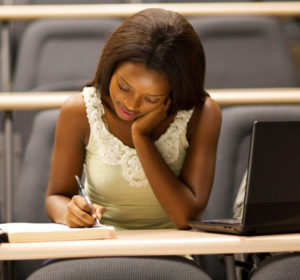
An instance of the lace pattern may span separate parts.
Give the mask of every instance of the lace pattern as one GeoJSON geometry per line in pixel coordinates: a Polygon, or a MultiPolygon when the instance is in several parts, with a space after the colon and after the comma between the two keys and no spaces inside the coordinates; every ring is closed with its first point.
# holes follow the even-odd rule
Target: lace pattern
{"type": "MultiPolygon", "coordinates": [[[[103,162],[112,165],[120,165],[122,170],[122,174],[131,186],[142,187],[149,184],[137,155],[136,150],[123,144],[118,138],[111,134],[102,118],[104,113],[104,108],[95,87],[87,87],[83,89],[83,94],[86,107],[87,115],[92,133],[97,142],[99,154],[103,162]]],[[[170,125],[166,132],[154,143],[167,164],[171,164],[177,160],[180,154],[180,142],[184,149],[188,147],[188,143],[186,137],[186,127],[193,111],[191,110],[187,111],[179,111],[175,117],[174,121],[170,125]]]]}

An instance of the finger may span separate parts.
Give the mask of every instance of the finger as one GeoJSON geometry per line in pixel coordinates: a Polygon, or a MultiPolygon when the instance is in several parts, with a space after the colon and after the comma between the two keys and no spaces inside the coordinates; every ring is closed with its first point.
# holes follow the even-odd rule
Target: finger
{"type": "Polygon", "coordinates": [[[74,195],[72,199],[77,206],[84,211],[88,213],[92,213],[92,210],[90,206],[87,202],[85,198],[79,195],[74,195]]]}
{"type": "MultiPolygon", "coordinates": [[[[67,213],[68,215],[68,219],[77,224],[81,226],[89,226],[94,224],[94,220],[91,214],[91,213],[87,212],[79,206],[82,206],[80,202],[80,197],[78,198],[77,198],[72,199],[68,205],[68,209],[67,213]],[[79,200],[79,204],[78,202],[79,200]]],[[[88,208],[90,211],[91,212],[90,207],[88,204],[88,208]]]]}
{"type": "Polygon", "coordinates": [[[72,216],[71,219],[74,223],[75,222],[80,225],[86,227],[92,226],[95,222],[95,220],[93,216],[81,210],[77,211],[74,211],[72,216]]]}
{"type": "Polygon", "coordinates": [[[94,206],[94,209],[95,211],[93,215],[95,219],[96,217],[98,217],[96,218],[101,219],[105,211],[105,208],[102,206],[96,204],[92,205],[94,206]]]}
{"type": "MultiPolygon", "coordinates": [[[[87,222],[84,220],[75,215],[74,216],[74,211],[70,212],[69,210],[67,213],[66,222],[66,224],[70,227],[89,227],[93,225],[93,223],[89,222],[87,222]]],[[[83,213],[85,213],[84,211],[83,213]]]]}
{"type": "Polygon", "coordinates": [[[78,227],[90,227],[94,225],[92,224],[86,223],[83,221],[79,219],[77,218],[79,217],[73,216],[71,217],[70,217],[67,224],[68,226],[73,228],[78,227]]]}
{"type": "Polygon", "coordinates": [[[100,212],[98,213],[103,214],[105,211],[105,207],[101,205],[97,204],[93,204],[93,205],[95,212],[100,212]]]}

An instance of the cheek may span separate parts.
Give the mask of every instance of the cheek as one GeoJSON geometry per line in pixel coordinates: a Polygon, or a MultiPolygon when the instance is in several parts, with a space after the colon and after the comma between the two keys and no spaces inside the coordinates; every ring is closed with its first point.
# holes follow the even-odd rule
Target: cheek
{"type": "Polygon", "coordinates": [[[117,87],[112,83],[111,82],[109,90],[110,92],[110,96],[113,102],[114,101],[120,100],[121,95],[119,91],[118,87],[117,87]]]}

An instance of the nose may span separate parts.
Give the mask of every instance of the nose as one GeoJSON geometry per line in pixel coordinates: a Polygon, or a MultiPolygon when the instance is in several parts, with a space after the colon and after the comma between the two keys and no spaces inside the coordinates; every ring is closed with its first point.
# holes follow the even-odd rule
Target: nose
{"type": "Polygon", "coordinates": [[[138,110],[141,104],[140,98],[136,97],[137,96],[133,96],[131,97],[126,99],[124,103],[128,110],[133,111],[134,111],[138,110]]]}

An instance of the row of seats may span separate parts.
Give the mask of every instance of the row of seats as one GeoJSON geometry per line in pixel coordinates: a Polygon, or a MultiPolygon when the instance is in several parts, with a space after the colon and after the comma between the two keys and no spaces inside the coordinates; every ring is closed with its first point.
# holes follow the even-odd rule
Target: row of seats
{"type": "MultiPolygon", "coordinates": [[[[281,21],[271,17],[194,17],[189,19],[202,40],[207,57],[207,69],[206,88],[281,87],[299,87],[299,75],[281,21]]],[[[39,20],[28,23],[16,23],[12,25],[13,58],[13,90],[18,91],[78,90],[93,77],[99,54],[107,36],[123,20],[116,18],[108,19],[73,19],[39,20]]],[[[251,124],[254,119],[299,119],[299,106],[238,106],[222,108],[223,123],[218,151],[215,181],[209,203],[204,215],[205,218],[231,217],[233,201],[243,174],[246,168],[251,124]]],[[[48,220],[45,214],[40,211],[43,207],[43,199],[47,182],[57,114],[57,110],[38,113],[34,111],[29,112],[21,111],[14,112],[14,133],[22,137],[22,151],[27,146],[25,156],[16,156],[15,162],[22,161],[22,170],[16,185],[14,205],[14,221],[42,222],[48,220]],[[24,205],[29,205],[24,210],[24,205]]],[[[201,263],[214,279],[224,279],[225,273],[222,263],[214,256],[201,257],[201,263]]],[[[16,262],[17,279],[23,279],[42,262],[16,262]]],[[[40,1],[20,1],[15,4],[36,4],[40,1]]],[[[85,3],[100,3],[100,1],[86,1],[85,3]]],[[[113,3],[121,1],[101,1],[113,3]]],[[[75,5],[80,1],[72,1],[75,5]]]]}
{"type": "MultiPolygon", "coordinates": [[[[206,88],[241,88],[274,87],[299,87],[299,77],[295,61],[289,48],[288,41],[281,24],[277,19],[269,17],[194,17],[189,19],[202,40],[206,54],[207,62],[206,88]]],[[[95,71],[101,49],[109,33],[123,21],[117,18],[107,19],[69,19],[41,20],[32,22],[25,30],[17,50],[13,78],[13,91],[80,90],[85,83],[91,79],[95,71]]],[[[30,132],[30,125],[33,113],[16,112],[15,119],[15,129],[21,132],[24,147],[30,132]]]]}

